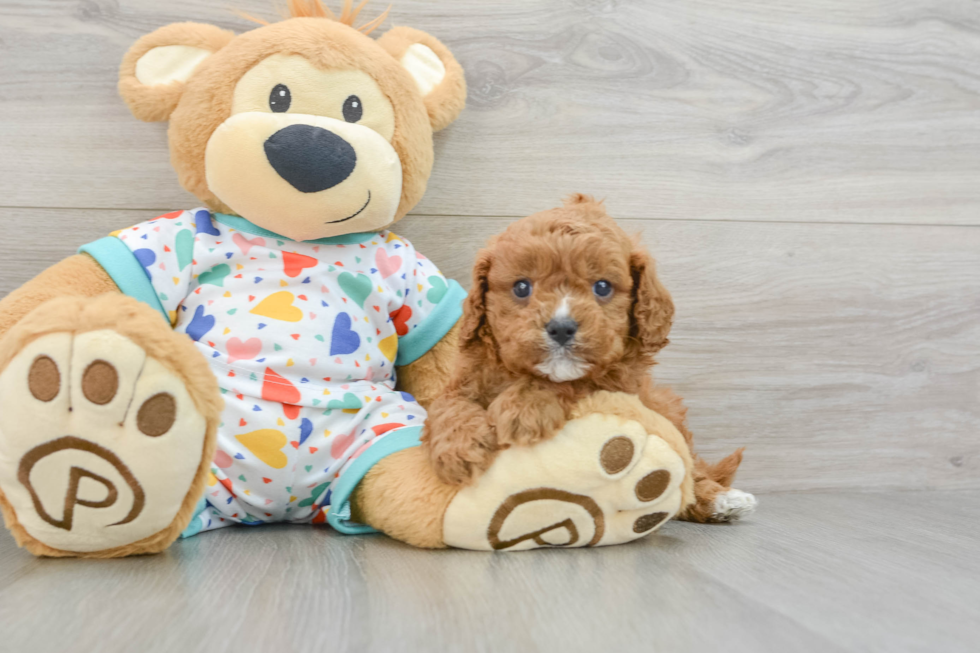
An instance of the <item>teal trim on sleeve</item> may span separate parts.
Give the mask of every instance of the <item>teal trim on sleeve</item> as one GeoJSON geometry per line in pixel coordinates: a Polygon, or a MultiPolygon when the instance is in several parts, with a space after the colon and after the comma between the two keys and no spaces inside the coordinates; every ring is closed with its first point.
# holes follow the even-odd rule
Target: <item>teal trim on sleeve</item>
{"type": "Polygon", "coordinates": [[[422,426],[407,426],[386,433],[381,440],[371,446],[352,462],[350,466],[341,476],[332,489],[331,504],[327,514],[327,522],[336,530],[342,533],[352,535],[378,532],[370,526],[350,521],[351,517],[350,498],[354,490],[370,469],[382,459],[399,451],[420,445],[422,426]]]}
{"type": "MultiPolygon", "coordinates": [[[[288,241],[294,240],[258,226],[239,216],[214,212],[213,217],[218,222],[241,232],[265,237],[288,241]]],[[[356,244],[364,242],[378,236],[378,232],[358,232],[323,238],[301,242],[315,244],[356,244]]]]}
{"type": "Polygon", "coordinates": [[[425,354],[441,340],[452,328],[462,315],[462,306],[467,292],[454,280],[449,280],[446,294],[425,319],[406,335],[399,338],[397,358],[395,362],[396,366],[402,366],[413,362],[425,354]]]}
{"type": "Polygon", "coordinates": [[[119,239],[113,236],[108,236],[80,247],[78,252],[87,254],[96,260],[123,293],[147,304],[161,313],[168,324],[170,324],[170,318],[159,299],[145,270],[128,247],[119,239]]]}

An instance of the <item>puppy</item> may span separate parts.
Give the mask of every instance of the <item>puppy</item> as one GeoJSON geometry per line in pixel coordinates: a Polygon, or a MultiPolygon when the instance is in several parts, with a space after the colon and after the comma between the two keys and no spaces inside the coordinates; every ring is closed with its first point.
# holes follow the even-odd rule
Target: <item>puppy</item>
{"type": "MultiPolygon", "coordinates": [[[[693,449],[682,400],[668,388],[655,386],[650,375],[654,354],[667,345],[674,309],[671,296],[658,280],[653,259],[607,215],[601,203],[579,193],[566,200],[564,207],[538,213],[516,222],[479,252],[473,274],[473,283],[461,322],[459,360],[443,396],[430,407],[423,442],[440,479],[453,486],[468,483],[491,464],[496,451],[512,446],[529,446],[558,432],[575,402],[601,389],[637,395],[646,406],[672,421],[693,449]]],[[[695,521],[729,521],[754,509],[754,497],[729,487],[743,454],[741,449],[713,466],[695,456],[695,502],[679,518],[695,521]]]]}

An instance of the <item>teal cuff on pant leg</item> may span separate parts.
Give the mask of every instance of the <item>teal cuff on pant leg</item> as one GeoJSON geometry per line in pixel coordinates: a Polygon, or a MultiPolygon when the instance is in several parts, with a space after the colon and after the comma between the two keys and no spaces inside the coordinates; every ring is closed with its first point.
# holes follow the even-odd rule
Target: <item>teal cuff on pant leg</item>
{"type": "Polygon", "coordinates": [[[345,534],[362,534],[378,532],[377,530],[369,526],[351,521],[351,511],[350,498],[357,486],[370,469],[383,458],[399,451],[420,445],[422,426],[408,426],[386,433],[382,439],[370,447],[351,463],[350,467],[344,472],[334,485],[326,521],[336,530],[345,534]]]}
{"type": "Polygon", "coordinates": [[[205,524],[201,517],[203,513],[207,510],[208,506],[206,499],[202,496],[195,508],[194,515],[186,528],[180,535],[181,539],[188,538],[198,534],[203,530],[205,524]]]}

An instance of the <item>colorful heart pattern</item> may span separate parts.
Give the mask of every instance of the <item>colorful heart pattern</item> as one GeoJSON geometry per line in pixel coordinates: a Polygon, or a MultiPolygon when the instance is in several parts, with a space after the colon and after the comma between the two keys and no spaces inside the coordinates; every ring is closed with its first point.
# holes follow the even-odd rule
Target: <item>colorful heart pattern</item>
{"type": "Polygon", "coordinates": [[[206,314],[204,306],[198,305],[190,322],[186,327],[185,331],[194,341],[198,341],[208,333],[215,326],[215,316],[206,314]]]}
{"type": "Polygon", "coordinates": [[[268,296],[256,305],[250,312],[254,314],[276,320],[288,322],[298,322],[303,319],[303,311],[294,305],[295,297],[291,292],[285,291],[279,291],[268,296]]]}
{"type": "Polygon", "coordinates": [[[156,260],[156,254],[153,250],[146,248],[141,248],[133,251],[133,254],[135,258],[144,269],[148,277],[152,280],[152,267],[156,260]]]}
{"type": "Polygon", "coordinates": [[[234,523],[253,524],[280,520],[324,522],[331,508],[333,485],[348,463],[381,439],[403,427],[423,424],[425,413],[410,395],[394,391],[395,366],[403,337],[426,328],[426,317],[450,294],[450,285],[429,260],[417,254],[409,241],[385,231],[357,242],[297,242],[241,229],[242,219],[213,214],[205,210],[171,213],[114,234],[130,249],[176,329],[191,338],[213,367],[224,401],[217,448],[207,479],[207,508],[192,520],[192,533],[234,523]]]}
{"type": "Polygon", "coordinates": [[[288,277],[296,277],[308,268],[313,268],[318,265],[318,260],[310,256],[288,252],[283,252],[283,256],[284,274],[288,277]]]}
{"type": "Polygon", "coordinates": [[[224,286],[224,280],[231,272],[231,268],[226,264],[219,264],[206,271],[199,275],[198,279],[198,283],[202,285],[209,284],[221,287],[224,286]]]}
{"type": "Polygon", "coordinates": [[[375,260],[377,268],[381,274],[382,278],[387,278],[398,272],[402,264],[402,260],[400,256],[396,255],[388,255],[384,248],[376,250],[375,260]]]}
{"type": "Polygon", "coordinates": [[[301,394],[294,384],[287,379],[270,368],[266,368],[262,386],[261,398],[270,401],[294,405],[299,403],[301,399],[301,394]]]}
{"type": "Polygon", "coordinates": [[[339,275],[338,280],[339,285],[343,292],[360,307],[364,307],[364,302],[371,293],[372,289],[372,283],[369,277],[363,274],[358,273],[356,276],[348,272],[344,272],[339,275]]]}
{"type": "Polygon", "coordinates": [[[288,463],[288,459],[281,449],[287,445],[287,438],[282,432],[274,429],[260,429],[235,436],[237,441],[261,461],[273,469],[284,469],[288,463]]]}
{"type": "Polygon", "coordinates": [[[175,252],[177,257],[178,271],[183,271],[193,262],[194,234],[188,229],[182,229],[175,235],[175,252]]]}
{"type": "Polygon", "coordinates": [[[357,332],[351,329],[351,318],[348,313],[342,312],[337,315],[331,334],[330,355],[332,356],[352,354],[360,347],[360,337],[357,332]]]}
{"type": "Polygon", "coordinates": [[[413,314],[411,307],[407,305],[405,305],[394,311],[390,315],[391,318],[395,327],[396,333],[399,336],[403,336],[407,334],[409,330],[408,323],[413,314]]]}
{"type": "Polygon", "coordinates": [[[258,357],[262,349],[262,341],[257,338],[250,338],[243,342],[243,341],[236,337],[232,337],[227,341],[226,346],[228,353],[228,363],[230,364],[240,360],[252,360],[258,357]]]}
{"type": "Polygon", "coordinates": [[[327,410],[340,410],[347,413],[356,413],[363,407],[363,403],[354,393],[346,392],[341,400],[330,400],[327,405],[327,410]]]}
{"type": "Polygon", "coordinates": [[[441,276],[430,276],[428,280],[430,287],[425,297],[433,304],[437,304],[442,301],[448,291],[448,286],[445,281],[441,276]]]}
{"type": "Polygon", "coordinates": [[[393,362],[397,356],[398,346],[398,335],[394,334],[383,339],[378,343],[379,349],[388,361],[393,362]]]}
{"type": "Polygon", "coordinates": [[[265,244],[265,239],[259,235],[250,239],[239,232],[235,232],[232,237],[233,242],[246,257],[254,246],[263,247],[265,244]]]}

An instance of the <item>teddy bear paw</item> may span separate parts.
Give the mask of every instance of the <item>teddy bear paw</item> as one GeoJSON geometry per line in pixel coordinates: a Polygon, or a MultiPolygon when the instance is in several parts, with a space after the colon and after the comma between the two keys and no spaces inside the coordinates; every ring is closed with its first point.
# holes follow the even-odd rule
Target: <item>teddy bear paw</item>
{"type": "Polygon", "coordinates": [[[131,545],[172,527],[198,472],[205,449],[207,422],[193,402],[183,381],[131,340],[109,329],[81,333],[61,332],[42,335],[27,344],[0,373],[0,503],[4,503],[6,522],[20,542],[36,553],[51,555],[79,555],[131,545]]]}
{"type": "Polygon", "coordinates": [[[531,447],[513,447],[500,452],[490,469],[473,484],[459,491],[444,514],[444,542],[453,547],[482,550],[520,550],[544,547],[576,547],[610,545],[637,539],[655,531],[680,510],[685,467],[681,457],[660,437],[648,434],[639,423],[608,414],[592,414],[570,421],[552,438],[531,447]]]}

